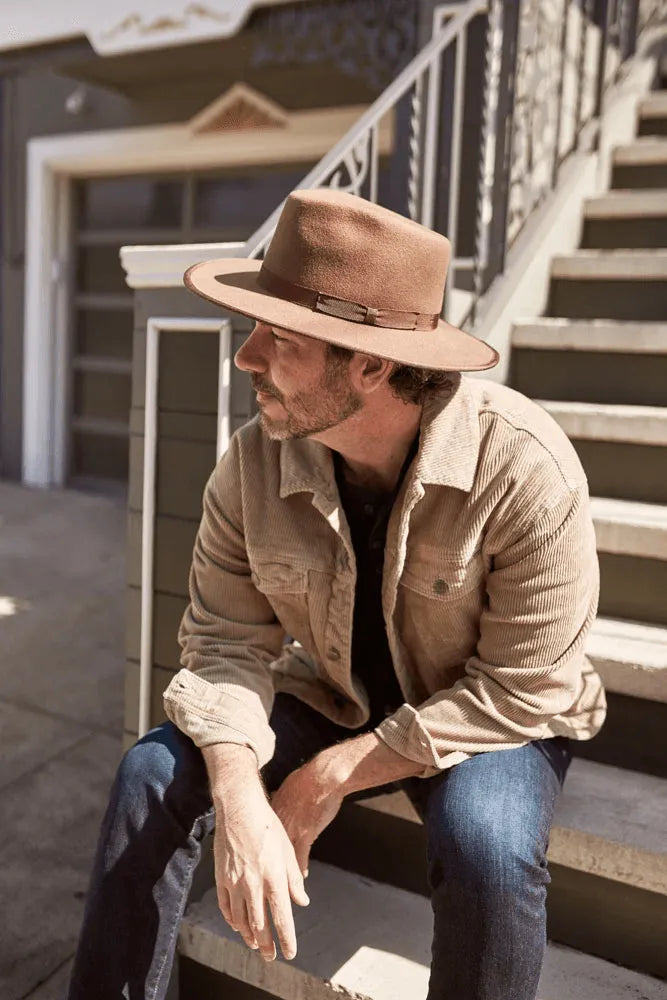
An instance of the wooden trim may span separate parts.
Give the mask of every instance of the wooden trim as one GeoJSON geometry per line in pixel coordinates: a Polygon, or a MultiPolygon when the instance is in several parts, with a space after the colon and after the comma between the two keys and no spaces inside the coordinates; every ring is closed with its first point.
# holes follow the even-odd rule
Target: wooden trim
{"type": "MultiPolygon", "coordinates": [[[[84,134],[37,138],[30,142],[53,172],[66,174],[71,177],[117,176],[137,173],[188,171],[227,167],[317,161],[350,129],[366,109],[365,105],[289,112],[284,126],[271,132],[271,141],[267,142],[266,129],[248,129],[201,135],[193,134],[189,124],[174,124],[88,132],[84,134]]],[[[380,155],[391,152],[393,140],[393,115],[386,115],[380,127],[380,155]]]]}
{"type": "MultiPolygon", "coordinates": [[[[65,452],[66,388],[62,383],[67,303],[63,284],[67,270],[58,221],[69,196],[69,182],[71,178],[182,171],[187,172],[228,167],[319,161],[366,111],[365,105],[337,108],[289,112],[284,127],[273,130],[268,143],[265,129],[228,130],[218,134],[192,135],[189,123],[132,128],[34,138],[28,142],[27,163],[25,305],[24,338],[23,482],[35,486],[63,486],[66,458],[65,452]]],[[[128,283],[131,287],[173,285],[174,261],[169,259],[168,273],[155,275],[166,263],[149,252],[138,267],[147,276],[128,283]]],[[[379,154],[390,153],[394,139],[394,116],[388,113],[379,127],[379,154]]],[[[223,255],[215,244],[208,244],[200,259],[223,255]]],[[[78,297],[78,304],[95,304],[95,300],[78,297]]],[[[178,262],[179,282],[185,267],[178,262]]]]}

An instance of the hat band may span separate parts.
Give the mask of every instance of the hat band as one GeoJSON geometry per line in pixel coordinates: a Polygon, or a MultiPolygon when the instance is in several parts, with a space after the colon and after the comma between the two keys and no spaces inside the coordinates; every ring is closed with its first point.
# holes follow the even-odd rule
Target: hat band
{"type": "Polygon", "coordinates": [[[330,316],[361,324],[397,329],[423,331],[437,329],[440,314],[431,314],[397,311],[371,307],[323,293],[317,292],[284,279],[274,273],[263,264],[257,275],[257,282],[264,290],[277,297],[330,316]]]}

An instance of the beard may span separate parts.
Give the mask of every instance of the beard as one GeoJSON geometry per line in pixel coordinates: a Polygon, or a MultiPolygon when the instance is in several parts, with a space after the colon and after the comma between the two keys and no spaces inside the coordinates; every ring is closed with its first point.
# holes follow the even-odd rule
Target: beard
{"type": "Polygon", "coordinates": [[[319,384],[286,397],[272,386],[264,385],[256,378],[252,379],[253,388],[271,395],[283,406],[283,415],[270,416],[265,409],[260,409],[260,420],[263,431],[270,440],[302,439],[325,431],[339,424],[362,408],[364,399],[349,386],[347,375],[349,361],[328,357],[325,364],[324,377],[319,384]]]}

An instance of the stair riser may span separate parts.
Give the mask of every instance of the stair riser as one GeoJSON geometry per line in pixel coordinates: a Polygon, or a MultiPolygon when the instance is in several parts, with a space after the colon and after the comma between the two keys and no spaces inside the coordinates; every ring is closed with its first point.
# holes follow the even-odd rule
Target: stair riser
{"type": "Polygon", "coordinates": [[[183,1000],[232,1000],[275,1000],[275,994],[260,989],[245,983],[184,957],[180,957],[178,981],[179,987],[178,996],[183,1000]]]}
{"type": "MultiPolygon", "coordinates": [[[[664,896],[611,880],[550,864],[551,883],[547,891],[548,935],[559,942],[655,975],[667,975],[667,954],[663,945],[667,932],[667,909],[664,896]]],[[[323,833],[315,844],[312,853],[318,859],[383,882],[427,895],[425,831],[421,825],[346,803],[336,819],[323,833]]]]}
{"type": "Polygon", "coordinates": [[[667,187],[667,163],[650,164],[615,164],[612,170],[610,185],[612,189],[643,189],[647,188],[656,189],[663,189],[667,187]]]}
{"type": "Polygon", "coordinates": [[[514,348],[511,354],[511,385],[528,396],[538,399],[613,404],[631,404],[661,406],[667,406],[667,355],[630,354],[579,351],[514,348]]]}
{"type": "Polygon", "coordinates": [[[590,495],[655,503],[667,503],[667,447],[619,442],[571,439],[588,477],[590,495]]]}
{"type": "Polygon", "coordinates": [[[573,754],[583,759],[667,778],[667,755],[665,751],[665,734],[667,730],[667,704],[607,691],[607,715],[604,725],[593,740],[572,742],[573,754]]]}
{"type": "Polygon", "coordinates": [[[667,281],[655,280],[624,280],[616,278],[597,279],[551,278],[547,315],[566,318],[663,321],[667,315],[667,281]]]}
{"type": "Polygon", "coordinates": [[[641,117],[638,122],[637,133],[638,136],[667,136],[667,117],[641,117]]]}
{"type": "Polygon", "coordinates": [[[584,219],[581,245],[581,249],[623,249],[662,248],[667,247],[667,219],[664,215],[655,217],[641,217],[622,219],[584,219]]]}
{"type": "Polygon", "coordinates": [[[599,552],[601,586],[600,591],[599,614],[606,617],[623,618],[657,624],[667,624],[667,560],[640,558],[633,556],[599,552]]]}

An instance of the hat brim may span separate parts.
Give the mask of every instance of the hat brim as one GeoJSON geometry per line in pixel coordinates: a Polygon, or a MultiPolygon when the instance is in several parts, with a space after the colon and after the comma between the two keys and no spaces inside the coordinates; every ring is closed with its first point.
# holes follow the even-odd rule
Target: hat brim
{"type": "Polygon", "coordinates": [[[441,319],[435,329],[427,331],[401,330],[358,323],[326,315],[275,296],[263,289],[256,280],[262,261],[245,258],[223,258],[195,264],[185,272],[184,281],[186,287],[207,300],[254,319],[343,347],[413,366],[446,371],[483,371],[498,364],[499,354],[483,341],[441,319]]]}

